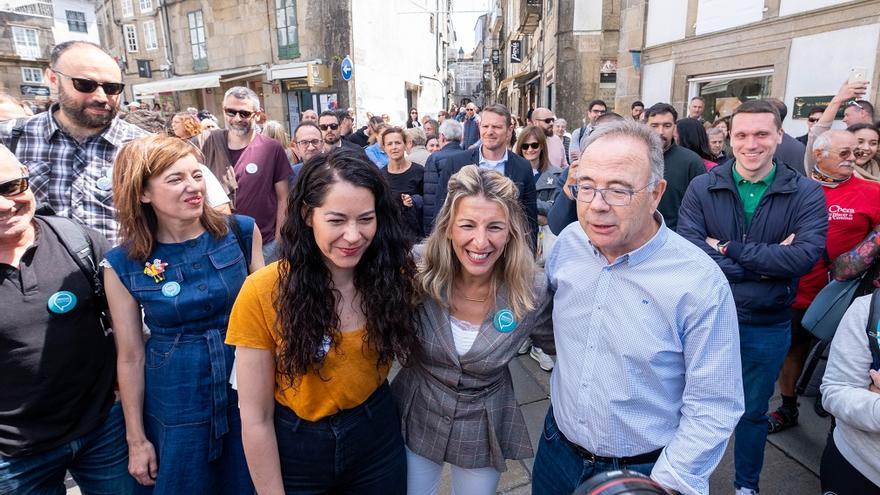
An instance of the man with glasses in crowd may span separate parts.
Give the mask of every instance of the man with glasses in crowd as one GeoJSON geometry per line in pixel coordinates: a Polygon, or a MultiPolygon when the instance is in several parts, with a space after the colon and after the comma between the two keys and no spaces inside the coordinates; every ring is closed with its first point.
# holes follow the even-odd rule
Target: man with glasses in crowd
{"type": "MultiPolygon", "coordinates": [[[[224,94],[223,109],[227,129],[213,130],[202,148],[206,164],[216,176],[225,176],[231,166],[236,184],[234,198],[235,212],[253,217],[260,229],[263,240],[263,254],[267,263],[274,262],[277,242],[285,218],[290,176],[292,172],[285,150],[279,142],[256,132],[254,119],[260,108],[259,97],[247,87],[232,87],[224,94]]],[[[334,113],[333,120],[338,122],[334,113]]]]}
{"type": "Polygon", "coordinates": [[[822,134],[830,129],[840,108],[844,107],[843,123],[848,127],[857,124],[874,124],[874,109],[870,102],[863,99],[867,93],[869,82],[864,80],[858,81],[847,81],[843,83],[838,92],[827,105],[819,118],[810,128],[804,155],[803,171],[809,176],[816,167],[816,157],[813,151],[813,142],[822,134]]]}
{"type": "Polygon", "coordinates": [[[322,134],[320,128],[314,122],[306,121],[301,123],[294,129],[293,140],[297,155],[302,161],[292,166],[292,175],[290,179],[291,190],[299,173],[307,160],[322,153],[324,145],[322,134]]]}
{"type": "Polygon", "coordinates": [[[112,165],[120,147],[131,140],[148,135],[142,129],[117,118],[120,95],[125,87],[118,63],[102,48],[89,42],[71,41],[54,46],[50,56],[50,67],[46,72],[47,83],[58,92],[58,102],[47,111],[24,120],[10,120],[0,130],[0,139],[29,170],[31,188],[38,204],[51,207],[58,215],[73,218],[103,234],[114,245],[117,239],[117,226],[112,197],[112,165]]]}
{"type": "Polygon", "coordinates": [[[806,122],[807,126],[807,133],[801,136],[799,136],[795,139],[797,140],[806,146],[807,144],[809,133],[812,128],[819,120],[826,107],[824,106],[815,106],[810,108],[806,122]]]}
{"type": "Polygon", "coordinates": [[[338,112],[330,110],[325,110],[320,115],[318,121],[318,126],[322,134],[322,138],[324,143],[323,152],[329,152],[338,147],[344,147],[363,152],[363,149],[355,144],[343,139],[342,138],[338,112]]]}
{"type": "Polygon", "coordinates": [[[744,408],[734,301],[723,273],[708,256],[666,227],[656,209],[665,189],[661,139],[643,124],[627,120],[605,123],[593,130],[576,171],[577,181],[571,188],[577,204],[577,220],[561,232],[545,264],[549,288],[553,293],[552,316],[557,355],[556,367],[551,377],[551,406],[546,416],[534,465],[533,494],[568,494],[590,477],[606,471],[629,469],[646,474],[671,491],[690,495],[708,493],[708,478],[721,459],[731,433],[744,408]]]}
{"type": "Polygon", "coordinates": [[[819,183],[800,174],[788,165],[774,160],[774,153],[782,138],[782,123],[775,105],[763,100],[751,100],[741,104],[731,115],[730,132],[734,159],[713,168],[709,173],[695,178],[688,188],[681,205],[678,232],[714,259],[731,283],[738,316],[745,411],[736,428],[734,441],[735,485],[737,495],[755,495],[758,491],[768,429],[768,403],[788,349],[791,337],[791,305],[795,297],[798,278],[808,273],[823,253],[828,225],[826,202],[819,183]]]}
{"type": "Polygon", "coordinates": [[[547,149],[548,157],[550,164],[561,168],[567,166],[565,148],[561,138],[554,133],[554,125],[556,118],[554,114],[547,108],[539,107],[533,110],[531,117],[533,125],[542,129],[546,137],[547,149]]]}
{"type": "Polygon", "coordinates": [[[571,140],[568,151],[569,155],[569,162],[576,162],[579,158],[585,147],[587,138],[592,131],[597,119],[607,112],[607,105],[602,99],[594,99],[588,105],[588,110],[584,125],[572,133],[571,140]]]}
{"type": "Polygon", "coordinates": [[[29,173],[8,149],[0,144],[0,306],[3,316],[0,324],[0,493],[64,493],[65,472],[69,471],[84,494],[108,493],[126,495],[134,492],[135,482],[128,472],[128,448],[121,405],[114,399],[116,356],[112,335],[102,327],[100,309],[106,304],[94,280],[100,278],[99,262],[110,245],[101,234],[67,219],[35,215],[37,202],[29,180],[29,173]]]}
{"type": "Polygon", "coordinates": [[[465,118],[463,122],[463,135],[461,145],[462,149],[468,149],[479,141],[480,137],[480,117],[478,113],[479,111],[477,105],[472,102],[468,102],[465,109],[465,118]]]}

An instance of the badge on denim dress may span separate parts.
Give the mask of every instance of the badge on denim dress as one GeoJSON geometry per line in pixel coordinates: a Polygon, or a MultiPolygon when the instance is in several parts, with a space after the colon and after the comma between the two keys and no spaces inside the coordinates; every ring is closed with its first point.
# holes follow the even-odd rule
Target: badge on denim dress
{"type": "Polygon", "coordinates": [[[163,295],[166,297],[174,297],[178,295],[181,291],[181,287],[178,282],[171,281],[163,285],[161,290],[163,295]]]}
{"type": "Polygon", "coordinates": [[[510,309],[505,308],[496,312],[493,318],[493,325],[498,332],[507,333],[514,331],[518,327],[518,323],[516,320],[514,315],[510,309]]]}

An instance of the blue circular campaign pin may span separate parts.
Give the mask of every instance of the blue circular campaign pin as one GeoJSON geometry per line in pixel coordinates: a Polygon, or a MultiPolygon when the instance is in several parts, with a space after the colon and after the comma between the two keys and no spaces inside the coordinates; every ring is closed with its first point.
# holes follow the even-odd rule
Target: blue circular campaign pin
{"type": "Polygon", "coordinates": [[[163,295],[166,297],[174,297],[178,295],[181,291],[181,287],[179,283],[171,281],[163,285],[161,290],[163,295]]]}
{"type": "Polygon", "coordinates": [[[112,187],[112,180],[108,177],[102,177],[97,180],[96,185],[100,191],[109,191],[112,187]]]}
{"type": "Polygon", "coordinates": [[[72,292],[66,291],[60,291],[53,294],[48,300],[48,309],[55,314],[63,314],[69,312],[76,306],[77,298],[72,292]]]}
{"type": "Polygon", "coordinates": [[[514,315],[510,309],[504,308],[495,313],[493,320],[493,324],[496,330],[502,333],[508,333],[513,331],[518,327],[518,323],[516,320],[514,315]]]}

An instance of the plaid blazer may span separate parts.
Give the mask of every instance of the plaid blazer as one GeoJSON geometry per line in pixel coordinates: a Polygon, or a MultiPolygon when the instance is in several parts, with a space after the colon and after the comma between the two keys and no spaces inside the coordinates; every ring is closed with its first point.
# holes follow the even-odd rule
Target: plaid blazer
{"type": "MultiPolygon", "coordinates": [[[[419,332],[423,353],[421,360],[412,366],[401,370],[392,383],[392,389],[401,414],[403,438],[410,450],[437,463],[447,462],[465,468],[492,467],[502,472],[506,470],[506,459],[521,459],[533,456],[533,450],[522,414],[516,402],[508,363],[515,357],[522,342],[531,336],[536,344],[547,352],[554,353],[552,325],[552,294],[548,293],[546,278],[542,271],[535,276],[536,310],[526,316],[512,332],[502,333],[496,330],[492,322],[495,312],[490,313],[480,329],[472,348],[464,356],[458,357],[451,332],[448,308],[431,299],[423,303],[419,312],[420,325],[419,332]]],[[[503,287],[496,298],[496,308],[507,308],[506,294],[503,287]]]]}

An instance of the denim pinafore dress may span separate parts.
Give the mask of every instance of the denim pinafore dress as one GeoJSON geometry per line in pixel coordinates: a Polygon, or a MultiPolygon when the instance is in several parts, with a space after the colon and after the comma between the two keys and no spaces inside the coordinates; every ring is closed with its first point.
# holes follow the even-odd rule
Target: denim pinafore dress
{"type": "MultiPolygon", "coordinates": [[[[144,321],[151,333],[145,347],[144,425],[147,437],[156,450],[159,468],[155,487],[146,491],[158,494],[254,493],[243,452],[237,394],[229,385],[235,348],[224,343],[229,316],[234,302],[248,273],[247,260],[238,241],[231,230],[219,240],[207,232],[192,240],[171,244],[158,243],[149,259],[167,263],[159,281],[145,271],[144,261],[129,259],[123,245],[106,253],[106,260],[144,311],[144,321]]],[[[251,249],[254,224],[253,218],[236,215],[246,249],[251,249]]]]}

